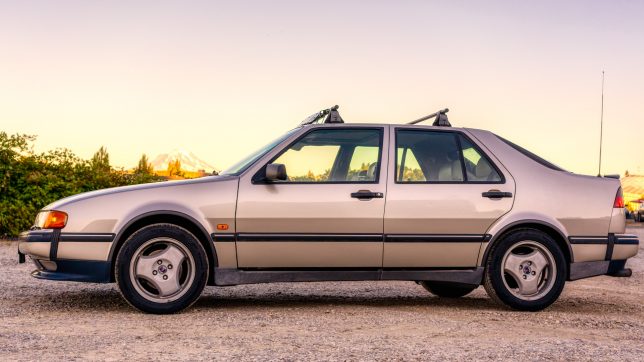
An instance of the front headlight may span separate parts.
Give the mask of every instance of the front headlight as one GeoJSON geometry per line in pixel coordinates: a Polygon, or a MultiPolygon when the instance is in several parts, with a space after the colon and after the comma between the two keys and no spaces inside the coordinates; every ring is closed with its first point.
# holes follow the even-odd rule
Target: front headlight
{"type": "Polygon", "coordinates": [[[37,216],[35,222],[35,227],[42,229],[61,229],[65,227],[67,220],[68,216],[65,212],[53,210],[46,211],[41,211],[37,216]]]}

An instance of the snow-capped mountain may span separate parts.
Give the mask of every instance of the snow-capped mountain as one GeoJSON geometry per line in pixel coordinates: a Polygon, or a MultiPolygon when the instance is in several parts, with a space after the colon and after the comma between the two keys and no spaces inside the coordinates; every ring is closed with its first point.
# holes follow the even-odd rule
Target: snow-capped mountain
{"type": "Polygon", "coordinates": [[[154,158],[151,162],[153,169],[158,171],[167,170],[169,163],[178,159],[181,164],[181,169],[185,171],[196,171],[203,170],[208,173],[213,171],[215,168],[191,152],[181,149],[176,149],[168,153],[161,154],[154,158]]]}

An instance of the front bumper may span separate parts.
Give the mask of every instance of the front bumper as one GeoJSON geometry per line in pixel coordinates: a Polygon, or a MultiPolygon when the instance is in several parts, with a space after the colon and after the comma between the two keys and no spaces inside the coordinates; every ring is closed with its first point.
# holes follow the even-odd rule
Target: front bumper
{"type": "Polygon", "coordinates": [[[569,273],[569,280],[575,280],[589,277],[602,275],[621,276],[630,275],[630,273],[623,273],[627,259],[636,255],[639,250],[639,240],[637,236],[632,234],[609,234],[608,237],[571,237],[570,241],[573,246],[585,246],[600,247],[600,251],[604,254],[604,260],[584,261],[574,262],[570,264],[569,273]]]}
{"type": "Polygon", "coordinates": [[[79,233],[62,233],[58,230],[33,230],[21,233],[18,248],[19,262],[25,262],[25,256],[29,256],[37,268],[31,274],[34,278],[53,280],[104,283],[111,282],[111,264],[109,260],[109,254],[115,234],[79,233]]]}

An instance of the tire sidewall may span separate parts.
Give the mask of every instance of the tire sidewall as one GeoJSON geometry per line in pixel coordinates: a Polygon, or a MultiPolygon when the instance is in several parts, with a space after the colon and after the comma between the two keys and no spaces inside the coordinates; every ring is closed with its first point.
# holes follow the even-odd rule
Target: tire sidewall
{"type": "Polygon", "coordinates": [[[557,243],[547,234],[534,230],[522,230],[505,235],[494,248],[491,253],[486,270],[486,277],[493,288],[497,296],[503,303],[512,308],[520,310],[537,311],[545,308],[555,302],[561,293],[565,284],[567,277],[567,267],[564,255],[557,243]],[[525,300],[521,299],[512,293],[507,287],[503,280],[503,258],[506,252],[522,241],[532,241],[537,243],[544,247],[552,254],[556,267],[556,277],[553,285],[549,292],[542,297],[536,300],[525,300]]]}
{"type": "Polygon", "coordinates": [[[118,253],[115,266],[115,277],[119,290],[125,299],[134,307],[145,312],[159,314],[175,313],[190,306],[199,298],[207,282],[209,269],[207,256],[203,247],[197,238],[187,230],[178,226],[170,224],[153,224],[140,229],[128,238],[118,253]],[[185,294],[176,300],[170,302],[156,303],[141,296],[134,286],[129,274],[130,262],[138,248],[149,240],[161,237],[172,238],[183,244],[193,256],[195,263],[195,278],[185,294]]]}

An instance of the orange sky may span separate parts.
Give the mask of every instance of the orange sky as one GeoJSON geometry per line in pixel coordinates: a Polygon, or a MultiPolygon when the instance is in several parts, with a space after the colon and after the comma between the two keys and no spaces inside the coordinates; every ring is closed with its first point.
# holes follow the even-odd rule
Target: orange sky
{"type": "Polygon", "coordinates": [[[87,159],[103,144],[109,150],[113,164],[132,168],[144,151],[150,158],[177,148],[188,149],[221,170],[296,125],[302,119],[317,110],[339,103],[342,116],[349,122],[405,122],[449,106],[452,125],[491,130],[574,172],[597,174],[600,103],[601,69],[606,69],[604,173],[644,173],[644,154],[639,137],[644,125],[644,21],[644,3],[636,1],[551,1],[529,2],[503,1],[378,1],[164,2],[21,1],[0,3],[0,130],[38,135],[37,148],[43,150],[66,146],[87,159]]]}

